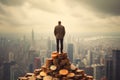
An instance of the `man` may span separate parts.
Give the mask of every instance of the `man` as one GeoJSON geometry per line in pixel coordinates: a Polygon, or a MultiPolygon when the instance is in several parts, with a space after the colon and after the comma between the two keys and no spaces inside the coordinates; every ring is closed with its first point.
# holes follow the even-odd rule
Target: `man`
{"type": "Polygon", "coordinates": [[[58,25],[56,27],[55,25],[54,34],[56,38],[57,47],[56,45],[57,48],[57,52],[59,52],[59,43],[60,41],[61,46],[60,50],[62,54],[63,52],[63,41],[65,33],[65,29],[63,25],[61,25],[61,21],[58,21],[58,25]]]}

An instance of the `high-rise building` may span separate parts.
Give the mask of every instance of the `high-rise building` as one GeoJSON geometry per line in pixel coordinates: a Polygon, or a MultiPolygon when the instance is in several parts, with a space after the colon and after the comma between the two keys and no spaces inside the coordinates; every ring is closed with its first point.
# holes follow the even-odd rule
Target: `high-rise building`
{"type": "Polygon", "coordinates": [[[32,37],[32,47],[35,46],[35,39],[34,34],[34,30],[32,28],[32,35],[31,33],[32,37]]]}
{"type": "Polygon", "coordinates": [[[105,66],[97,64],[96,64],[92,66],[94,71],[94,79],[96,80],[100,80],[105,74],[105,66]]]}
{"type": "Polygon", "coordinates": [[[33,70],[33,63],[32,63],[30,64],[29,65],[29,72],[33,72],[34,68],[33,70]]]}
{"type": "Polygon", "coordinates": [[[1,64],[0,69],[0,80],[3,80],[3,66],[1,64]]]}
{"type": "Polygon", "coordinates": [[[15,77],[15,67],[14,69],[15,66],[14,65],[10,67],[10,80],[16,80],[14,79],[15,77]]]}
{"type": "Polygon", "coordinates": [[[76,59],[74,59],[74,64],[77,64],[82,61],[78,58],[76,59]]]}
{"type": "Polygon", "coordinates": [[[3,67],[3,80],[10,80],[10,63],[6,62],[4,62],[3,67]]]}
{"type": "Polygon", "coordinates": [[[38,55],[34,49],[30,49],[28,55],[28,62],[27,62],[29,66],[27,67],[29,67],[29,71],[32,72],[33,72],[34,68],[34,58],[38,56],[38,55]]]}
{"type": "Polygon", "coordinates": [[[120,78],[120,50],[113,50],[112,56],[113,64],[113,80],[119,80],[120,78]]]}
{"type": "Polygon", "coordinates": [[[111,57],[106,57],[105,64],[105,73],[107,80],[112,80],[113,74],[113,70],[112,72],[113,68],[113,64],[112,66],[113,62],[111,57]]]}
{"type": "Polygon", "coordinates": [[[92,54],[90,50],[89,51],[88,49],[87,54],[88,66],[91,66],[93,62],[92,61],[92,54]]]}
{"type": "Polygon", "coordinates": [[[56,45],[54,40],[51,40],[51,43],[52,51],[55,51],[56,49],[56,45]]]}
{"type": "Polygon", "coordinates": [[[34,32],[32,28],[32,42],[34,42],[34,32]]]}
{"type": "Polygon", "coordinates": [[[89,75],[93,76],[94,71],[93,73],[93,67],[86,67],[82,69],[86,70],[85,71],[87,75],[89,75]]]}
{"type": "Polygon", "coordinates": [[[74,44],[70,43],[69,42],[67,50],[68,54],[68,56],[71,62],[73,62],[73,45],[74,44]]]}
{"type": "Polygon", "coordinates": [[[52,43],[50,39],[50,37],[48,37],[47,42],[48,50],[52,51],[51,50],[52,48],[52,43]]]}
{"type": "Polygon", "coordinates": [[[40,68],[41,64],[41,62],[40,57],[35,57],[34,60],[34,69],[36,69],[40,68]]]}

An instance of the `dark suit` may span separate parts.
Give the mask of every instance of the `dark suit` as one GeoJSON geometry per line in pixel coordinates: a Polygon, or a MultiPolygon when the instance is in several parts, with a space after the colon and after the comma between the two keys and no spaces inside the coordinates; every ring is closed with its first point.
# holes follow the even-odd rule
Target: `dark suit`
{"type": "Polygon", "coordinates": [[[55,25],[54,34],[56,38],[57,48],[57,52],[59,52],[59,40],[61,44],[61,54],[63,51],[63,39],[65,34],[65,30],[64,26],[60,25],[57,25],[56,27],[55,25]]]}

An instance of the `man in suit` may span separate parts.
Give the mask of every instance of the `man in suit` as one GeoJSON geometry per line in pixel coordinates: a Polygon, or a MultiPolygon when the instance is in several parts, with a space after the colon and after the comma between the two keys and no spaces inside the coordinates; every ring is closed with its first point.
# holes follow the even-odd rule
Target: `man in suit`
{"type": "Polygon", "coordinates": [[[58,21],[58,25],[56,26],[55,26],[54,30],[54,34],[56,38],[57,47],[56,45],[57,49],[57,52],[59,52],[59,41],[60,43],[60,47],[61,45],[60,50],[60,52],[63,53],[63,41],[65,34],[65,29],[63,25],[61,25],[61,21],[58,21]]]}

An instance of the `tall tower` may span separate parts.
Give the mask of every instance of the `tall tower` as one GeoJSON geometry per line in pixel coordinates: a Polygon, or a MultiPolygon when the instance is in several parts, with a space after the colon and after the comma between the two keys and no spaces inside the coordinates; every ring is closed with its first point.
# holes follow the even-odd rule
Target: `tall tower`
{"type": "Polygon", "coordinates": [[[92,54],[90,50],[89,51],[88,49],[87,54],[88,66],[91,66],[92,64],[92,58],[93,60],[92,54]]]}
{"type": "Polygon", "coordinates": [[[32,28],[32,44],[34,44],[34,30],[32,28]]]}
{"type": "Polygon", "coordinates": [[[8,62],[4,62],[3,65],[3,80],[10,80],[10,63],[8,62]],[[6,76],[7,74],[7,78],[6,76]]]}
{"type": "Polygon", "coordinates": [[[96,64],[92,66],[94,71],[94,76],[95,80],[99,80],[103,77],[105,72],[105,68],[104,65],[96,65],[96,64]]]}
{"type": "Polygon", "coordinates": [[[67,50],[68,52],[68,56],[71,62],[73,62],[73,45],[74,44],[70,43],[69,42],[67,50]]]}
{"type": "Polygon", "coordinates": [[[108,80],[119,80],[120,78],[120,62],[119,64],[120,58],[120,50],[114,50],[113,49],[111,58],[108,59],[106,63],[106,76],[108,80]]]}
{"type": "Polygon", "coordinates": [[[113,67],[112,63],[113,65],[112,57],[106,57],[105,64],[105,70],[107,71],[105,71],[107,79],[108,80],[113,80],[112,77],[113,79],[113,74],[111,73],[113,73],[112,69],[113,71],[113,67]]]}
{"type": "Polygon", "coordinates": [[[119,63],[120,59],[120,50],[113,50],[112,56],[113,64],[113,80],[119,80],[120,78],[120,61],[119,63]]]}

